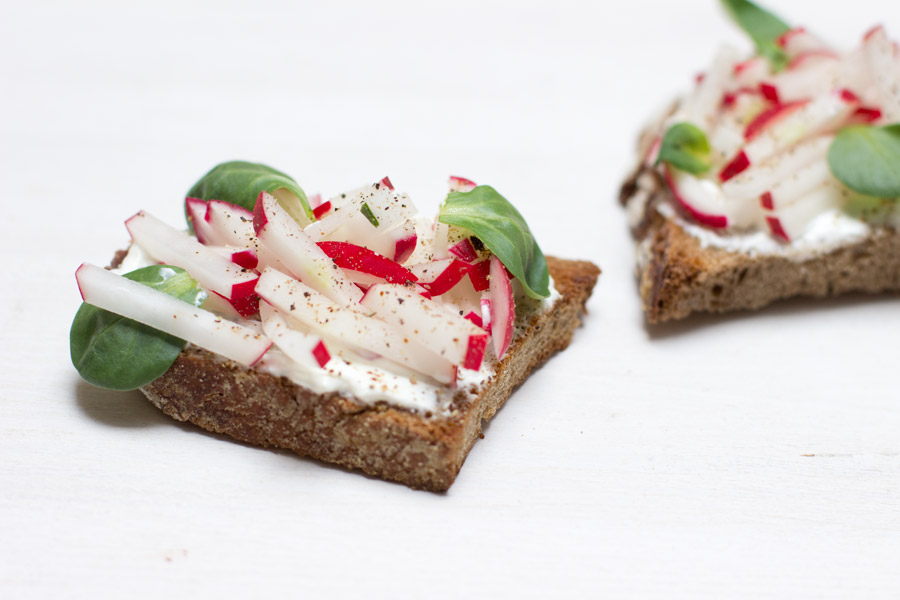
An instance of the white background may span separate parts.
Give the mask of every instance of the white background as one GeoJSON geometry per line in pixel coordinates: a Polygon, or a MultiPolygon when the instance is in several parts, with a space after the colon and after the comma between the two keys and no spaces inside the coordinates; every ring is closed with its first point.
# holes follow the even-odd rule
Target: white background
{"type": "MultiPolygon", "coordinates": [[[[756,314],[700,318],[650,330],[643,323],[632,274],[632,244],[616,197],[641,123],[704,68],[720,41],[749,46],[712,1],[584,3],[556,2],[349,3],[3,2],[0,8],[0,185],[6,282],[0,295],[0,594],[5,598],[287,594],[306,597],[787,597],[896,597],[900,592],[900,412],[897,296],[787,302],[756,314]],[[185,190],[216,162],[237,158],[266,162],[293,175],[309,193],[333,194],[387,175],[424,210],[435,211],[451,172],[493,185],[521,209],[547,253],[594,260],[604,272],[571,348],[532,376],[491,423],[448,494],[418,492],[281,452],[256,449],[173,422],[135,393],[109,393],[82,383],[69,362],[67,333],[80,300],[72,273],[82,260],[104,265],[128,240],[122,221],[141,208],[179,225],[185,190]]],[[[900,35],[900,10],[881,0],[782,2],[781,15],[847,47],[876,21],[900,35]]]]}

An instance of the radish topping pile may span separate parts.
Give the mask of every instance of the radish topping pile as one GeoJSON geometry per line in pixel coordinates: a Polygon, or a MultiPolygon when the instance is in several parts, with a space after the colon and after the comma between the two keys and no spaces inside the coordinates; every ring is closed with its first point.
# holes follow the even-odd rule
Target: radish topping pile
{"type": "MultiPolygon", "coordinates": [[[[310,209],[317,220],[304,227],[267,190],[259,193],[253,211],[229,202],[188,197],[184,207],[194,235],[175,229],[142,210],[125,222],[134,246],[153,261],[183,268],[209,296],[201,309],[111,272],[86,264],[78,268],[77,277],[85,302],[148,325],[246,365],[257,364],[273,345],[300,368],[329,372],[335,361],[390,361],[399,366],[398,373],[416,372],[442,385],[455,387],[459,369],[481,370],[490,347],[495,359],[503,359],[512,341],[516,310],[511,274],[477,237],[461,228],[437,223],[426,231],[415,230],[416,208],[406,195],[395,191],[389,179],[323,201],[318,195],[311,198],[310,209]]],[[[477,187],[469,179],[451,177],[450,191],[467,192],[477,187]]]]}
{"type": "Polygon", "coordinates": [[[763,53],[741,61],[733,48],[721,49],[710,68],[673,113],[662,123],[644,161],[658,167],[681,215],[706,227],[731,232],[765,230],[785,244],[803,237],[818,216],[840,210],[857,192],[842,183],[826,156],[836,135],[851,125],[882,126],[900,121],[900,48],[889,40],[882,26],[866,34],[858,48],[842,54],[802,28],[791,29],[776,39],[772,50],[784,60],[779,64],[763,53]]]}

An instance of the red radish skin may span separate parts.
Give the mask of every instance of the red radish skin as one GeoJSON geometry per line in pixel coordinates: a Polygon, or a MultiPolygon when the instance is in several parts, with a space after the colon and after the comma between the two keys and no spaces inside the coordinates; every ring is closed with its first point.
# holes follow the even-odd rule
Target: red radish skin
{"type": "Polygon", "coordinates": [[[767,216],[765,218],[770,230],[774,236],[786,242],[790,242],[791,241],[787,233],[782,226],[780,221],[777,217],[767,216]]]}
{"type": "Polygon", "coordinates": [[[750,166],[750,162],[745,152],[743,150],[723,168],[719,174],[719,178],[720,182],[725,182],[739,174],[745,170],[750,166]]]}
{"type": "Polygon", "coordinates": [[[882,117],[882,113],[880,109],[871,107],[861,107],[850,117],[850,123],[861,124],[871,123],[878,120],[882,117]]]}
{"type": "Polygon", "coordinates": [[[488,339],[488,335],[484,335],[470,336],[468,342],[465,359],[462,366],[467,369],[476,370],[480,369],[487,344],[488,339]]]}
{"type": "Polygon", "coordinates": [[[317,362],[320,368],[324,368],[330,360],[331,356],[326,347],[323,341],[320,340],[313,350],[312,353],[317,362]]]}
{"type": "Polygon", "coordinates": [[[457,176],[449,176],[449,186],[451,191],[462,192],[466,192],[470,191],[476,187],[476,183],[466,178],[457,176]]]}
{"type": "Polygon", "coordinates": [[[774,206],[773,205],[773,200],[771,192],[764,192],[760,197],[760,203],[762,207],[769,210],[773,210],[774,206]]]}
{"type": "Polygon", "coordinates": [[[215,244],[219,241],[215,237],[215,233],[208,224],[206,217],[208,207],[206,201],[191,197],[186,197],[185,202],[186,212],[190,220],[198,241],[204,244],[215,244]]]}
{"type": "Polygon", "coordinates": [[[418,281],[417,276],[397,263],[367,248],[346,242],[323,241],[317,243],[320,249],[340,267],[373,275],[383,278],[386,282],[403,284],[418,281]]]}
{"type": "Polygon", "coordinates": [[[809,100],[802,100],[773,106],[762,112],[748,124],[745,130],[744,135],[745,140],[750,141],[755,138],[764,130],[783,118],[807,104],[809,100]]]}
{"type": "Polygon", "coordinates": [[[258,266],[258,258],[255,252],[249,248],[231,253],[231,261],[245,269],[252,270],[258,266]]]}
{"type": "Polygon", "coordinates": [[[880,31],[884,29],[884,25],[876,25],[866,32],[863,37],[863,41],[868,41],[880,31]]]}
{"type": "MultiPolygon", "coordinates": [[[[475,290],[480,292],[489,289],[490,271],[490,260],[484,260],[470,265],[468,274],[475,290]]],[[[511,279],[512,275],[507,271],[511,279]]]]}
{"type": "Polygon", "coordinates": [[[260,193],[254,206],[253,217],[253,227],[258,236],[260,232],[268,222],[268,218],[264,206],[263,199],[265,192],[260,192],[260,193]]]}
{"type": "Polygon", "coordinates": [[[761,83],[759,86],[759,90],[763,97],[771,102],[775,103],[779,103],[779,97],[777,89],[774,85],[767,83],[761,83]]]}
{"type": "Polygon", "coordinates": [[[504,267],[501,262],[495,255],[490,258],[491,264],[490,294],[491,298],[491,319],[492,335],[495,353],[499,361],[503,358],[510,344],[514,330],[515,307],[512,289],[504,267]]]}
{"type": "MultiPolygon", "coordinates": [[[[697,210],[686,201],[681,194],[675,182],[670,169],[666,168],[664,171],[664,176],[667,184],[672,194],[679,206],[689,213],[692,218],[698,222],[716,228],[724,228],[728,226],[728,220],[726,216],[722,215],[712,215],[697,210]]],[[[493,266],[492,268],[492,276],[493,274],[493,266]]]]}
{"type": "Polygon", "coordinates": [[[788,70],[792,70],[803,67],[807,63],[812,60],[823,59],[838,60],[839,58],[837,54],[829,50],[823,49],[818,50],[812,50],[800,53],[790,61],[787,67],[788,70]]]}
{"type": "Polygon", "coordinates": [[[324,215],[330,211],[332,207],[331,201],[327,201],[313,208],[313,213],[316,219],[321,219],[323,215],[324,215]]]}
{"type": "Polygon", "coordinates": [[[448,250],[449,253],[459,259],[467,263],[472,263],[478,259],[478,254],[469,238],[465,238],[452,246],[448,250]]]}
{"type": "Polygon", "coordinates": [[[386,187],[390,190],[394,191],[394,187],[393,185],[387,176],[382,179],[380,183],[386,187]]]}
{"type": "Polygon", "coordinates": [[[400,239],[396,241],[395,246],[394,260],[398,263],[403,263],[411,256],[415,249],[417,244],[417,235],[412,235],[400,239]]]}
{"type": "Polygon", "coordinates": [[[777,45],[783,49],[786,48],[789,43],[791,38],[799,34],[805,33],[805,28],[801,27],[797,27],[791,29],[784,33],[779,36],[776,41],[777,45]]]}
{"type": "Polygon", "coordinates": [[[481,316],[472,311],[471,311],[463,317],[468,320],[477,326],[483,329],[483,320],[481,316]]]}

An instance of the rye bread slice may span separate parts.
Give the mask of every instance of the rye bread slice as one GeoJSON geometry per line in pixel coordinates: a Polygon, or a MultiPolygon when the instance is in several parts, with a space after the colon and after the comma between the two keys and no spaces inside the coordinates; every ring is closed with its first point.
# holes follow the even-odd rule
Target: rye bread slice
{"type": "MultiPolygon", "coordinates": [[[[656,208],[662,202],[671,202],[670,192],[655,169],[641,163],[621,187],[620,200],[633,217],[632,231],[638,243],[638,275],[640,294],[647,321],[652,324],[684,318],[695,312],[722,312],[758,309],[778,300],[794,297],[828,297],[853,292],[879,293],[900,291],[900,232],[889,226],[874,227],[867,237],[800,260],[774,254],[751,254],[703,246],[699,240],[684,229],[674,217],[662,215],[656,208]]],[[[647,139],[641,139],[641,157],[646,153],[647,139]]]]}
{"type": "Polygon", "coordinates": [[[443,492],[450,487],[485,423],[496,413],[517,386],[554,353],[568,347],[600,271],[591,262],[546,258],[560,296],[553,308],[533,316],[498,366],[494,377],[473,397],[459,392],[454,396],[448,416],[420,414],[383,403],[367,404],[337,393],[317,394],[284,378],[244,367],[189,345],[165,374],[141,389],[151,402],[172,418],[254,445],[284,449],[418,489],[443,492]]]}

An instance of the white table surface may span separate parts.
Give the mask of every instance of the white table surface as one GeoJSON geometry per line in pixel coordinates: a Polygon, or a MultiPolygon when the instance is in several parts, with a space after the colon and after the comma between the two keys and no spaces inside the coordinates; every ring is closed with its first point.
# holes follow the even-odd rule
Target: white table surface
{"type": "MultiPolygon", "coordinates": [[[[9,2],[0,7],[0,178],[6,282],[0,298],[0,597],[232,596],[286,593],[298,597],[585,597],[886,598],[900,595],[900,398],[897,388],[898,297],[856,297],[824,302],[790,301],[755,314],[701,318],[650,330],[643,323],[632,273],[632,244],[616,199],[640,123],[705,66],[720,41],[749,46],[711,0],[619,3],[526,2],[378,3],[97,2],[9,2]],[[473,449],[455,485],[444,495],[418,492],[281,452],[253,448],[169,420],[136,393],[109,393],[82,382],[69,362],[67,332],[80,300],[72,273],[82,260],[102,264],[128,240],[122,221],[141,208],[179,225],[184,193],[212,164],[235,157],[268,163],[292,174],[308,192],[335,193],[387,175],[424,210],[435,211],[451,172],[491,184],[518,205],[547,253],[592,259],[604,271],[575,342],[518,390],[473,449]]],[[[880,0],[847,3],[783,2],[780,13],[847,48],[875,21],[900,36],[900,10],[880,0]]]]}

